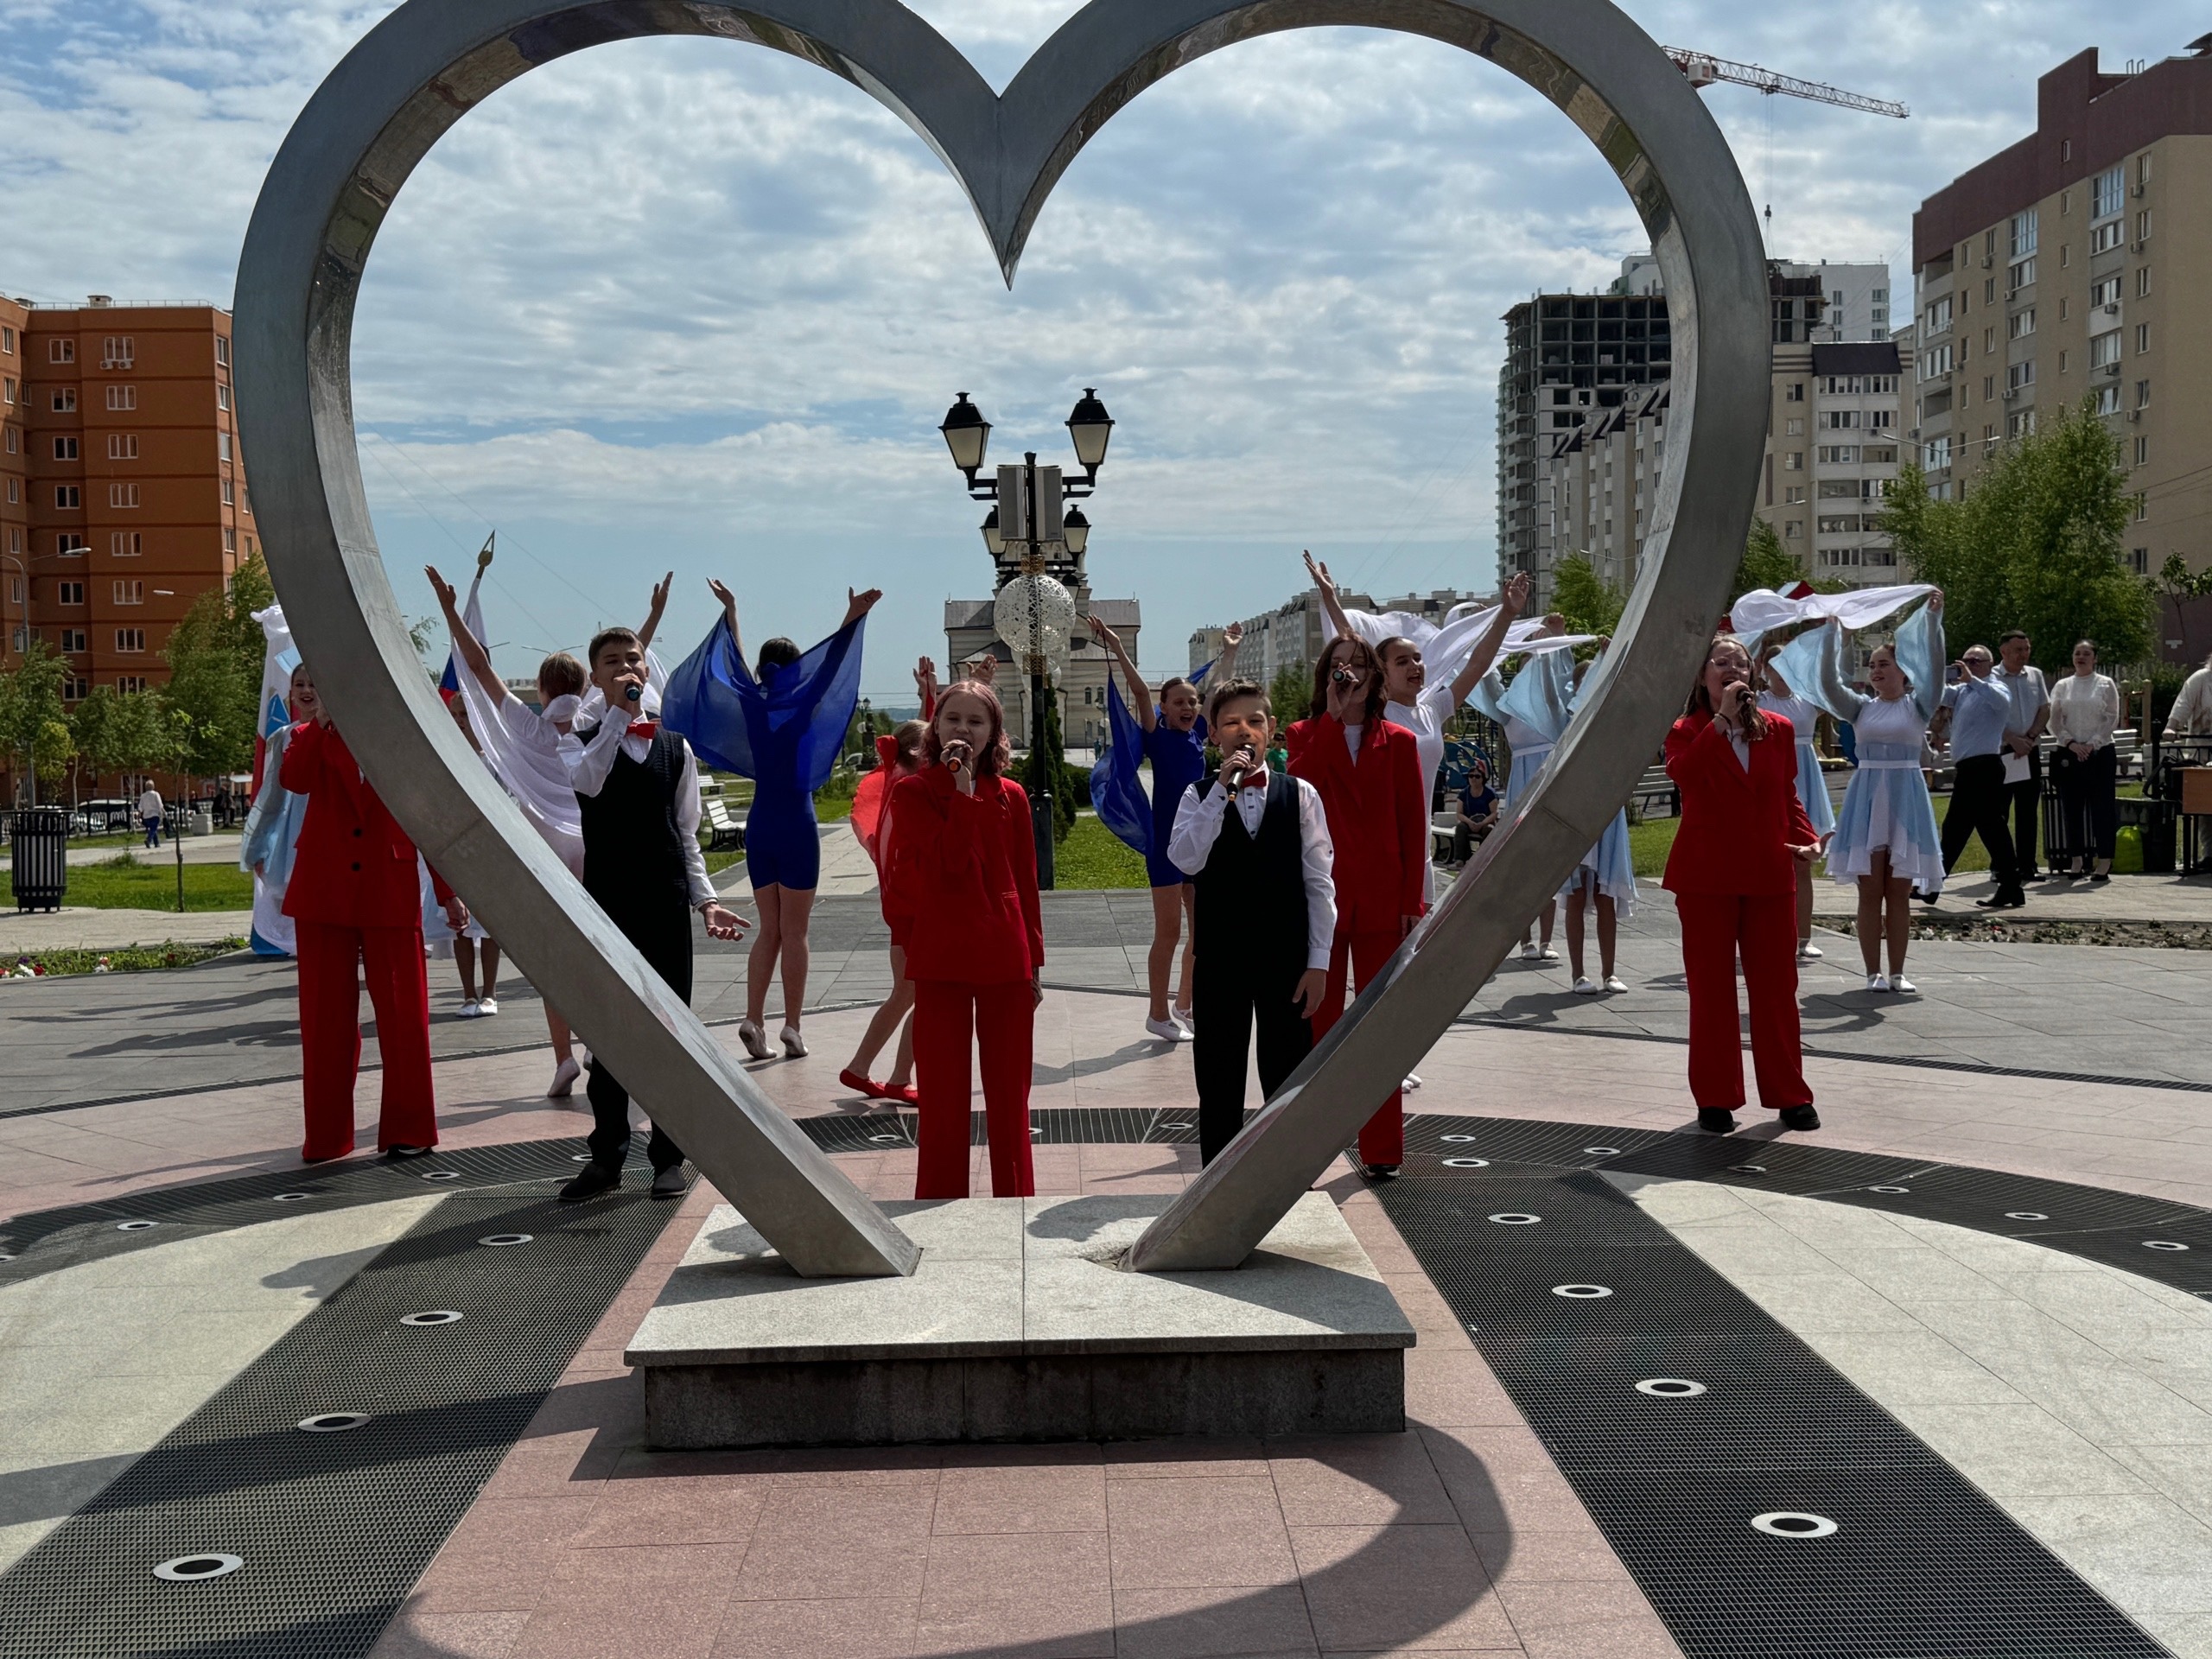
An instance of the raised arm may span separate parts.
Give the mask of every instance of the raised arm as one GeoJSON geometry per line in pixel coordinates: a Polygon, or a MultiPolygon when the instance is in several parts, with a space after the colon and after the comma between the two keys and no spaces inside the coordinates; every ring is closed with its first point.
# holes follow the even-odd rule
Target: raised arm
{"type": "Polygon", "coordinates": [[[722,606],[734,650],[739,660],[742,662],[744,654],[738,626],[738,609],[734,593],[717,579],[709,577],[707,582],[710,590],[722,606]]]}
{"type": "Polygon", "coordinates": [[[1241,622],[1232,622],[1224,629],[1224,649],[1217,665],[1218,683],[1224,683],[1234,677],[1234,666],[1243,634],[1241,622]]]}
{"type": "Polygon", "coordinates": [[[664,615],[672,585],[673,575],[671,570],[652,589],[648,614],[638,633],[641,651],[649,650],[658,626],[664,615]]]}
{"type": "Polygon", "coordinates": [[[1929,594],[1924,607],[1897,628],[1894,645],[1902,667],[1912,683],[1911,697],[1923,721],[1932,721],[1941,703],[1944,685],[1943,669],[1946,663],[1946,644],[1942,623],[1943,595],[1938,589],[1929,594]]]}
{"type": "Polygon", "coordinates": [[[1454,709],[1465,701],[1495,663],[1512,625],[1525,609],[1530,589],[1530,575],[1525,571],[1518,573],[1506,584],[1497,614],[1452,685],[1452,702],[1454,709]]]}
{"type": "Polygon", "coordinates": [[[1337,632],[1341,635],[1354,635],[1354,631],[1343,606],[1336,586],[1325,563],[1317,561],[1309,550],[1304,550],[1303,556],[1309,575],[1319,593],[1325,613],[1337,632]]]}
{"type": "Polygon", "coordinates": [[[1157,714],[1148,686],[1141,677],[1116,633],[1099,617],[1092,614],[1087,621],[1093,636],[1115,658],[1123,671],[1134,713],[1141,730],[1148,735],[1156,728],[1157,714]]]}
{"type": "Polygon", "coordinates": [[[482,643],[476,639],[460,614],[455,589],[443,579],[435,567],[425,566],[425,574],[442,609],[453,647],[463,664],[483,688],[496,707],[510,696],[497,673],[482,643]]]}

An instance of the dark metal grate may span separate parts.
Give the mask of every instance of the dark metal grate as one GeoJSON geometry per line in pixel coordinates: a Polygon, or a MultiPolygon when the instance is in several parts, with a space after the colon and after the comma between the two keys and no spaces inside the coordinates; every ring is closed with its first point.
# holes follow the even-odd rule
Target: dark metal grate
{"type": "Polygon", "coordinates": [[[651,1203],[634,1185],[630,1193],[585,1207],[556,1206],[549,1192],[448,1196],[173,1433],[0,1577],[0,1646],[8,1655],[71,1659],[165,1653],[239,1659],[328,1659],[365,1654],[677,1207],[651,1203]],[[244,1568],[219,1580],[179,1584],[156,1580],[154,1566],[177,1556],[219,1551],[242,1556],[244,1568]],[[301,1419],[336,1410],[372,1413],[366,1425],[337,1434],[300,1432],[301,1419]],[[429,1308],[455,1308],[466,1317],[448,1325],[402,1327],[401,1315],[429,1308]],[[529,1246],[485,1249],[477,1239],[505,1230],[533,1234],[529,1246]]]}

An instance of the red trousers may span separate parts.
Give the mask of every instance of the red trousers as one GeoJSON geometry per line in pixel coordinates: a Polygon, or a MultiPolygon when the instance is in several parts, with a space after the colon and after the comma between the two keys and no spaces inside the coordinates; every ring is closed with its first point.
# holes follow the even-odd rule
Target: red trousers
{"type": "Polygon", "coordinates": [[[969,1193],[971,1071],[970,1041],[979,1048],[994,1197],[1034,1195],[1028,1105],[1036,999],[1028,980],[984,983],[918,979],[912,1021],[914,1064],[918,1104],[918,1162],[916,1198],[966,1198],[969,1193]]]}
{"type": "Polygon", "coordinates": [[[361,1051],[357,963],[363,962],[375,1014],[383,1068],[378,1145],[428,1147],[437,1143],[429,1046],[428,995],[421,925],[359,929],[300,920],[296,928],[306,1137],[302,1156],[312,1160],[342,1156],[354,1148],[354,1089],[361,1051]]]}
{"type": "Polygon", "coordinates": [[[1698,1107],[1734,1109],[1746,1102],[1735,982],[1738,954],[1749,1000],[1751,1045],[1760,1103],[1775,1111],[1812,1103],[1813,1096],[1802,1072],[1797,993],[1796,894],[1752,896],[1676,893],[1689,1004],[1688,1077],[1698,1107]]]}
{"type": "MultiPolygon", "coordinates": [[[[1325,998],[1310,1022],[1316,1042],[1340,1019],[1347,1001],[1348,965],[1355,973],[1362,988],[1381,974],[1403,939],[1401,932],[1338,933],[1333,939],[1325,998]]],[[[1402,1090],[1395,1091],[1361,1129],[1358,1144],[1360,1160],[1366,1165],[1395,1166],[1403,1163],[1402,1090]]]]}

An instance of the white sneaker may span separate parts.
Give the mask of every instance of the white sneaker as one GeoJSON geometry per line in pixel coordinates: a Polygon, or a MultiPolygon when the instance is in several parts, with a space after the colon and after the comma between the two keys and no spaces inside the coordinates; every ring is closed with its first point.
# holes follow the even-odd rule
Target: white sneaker
{"type": "Polygon", "coordinates": [[[1423,1079],[1417,1074],[1409,1073],[1402,1081],[1402,1090],[1408,1092],[1418,1090],[1423,1085],[1423,1079]]]}
{"type": "Polygon", "coordinates": [[[560,1063],[546,1093],[547,1098],[567,1098],[572,1095],[574,1085],[582,1075],[582,1068],[572,1056],[560,1063]]]}
{"type": "Polygon", "coordinates": [[[1801,962],[1816,961],[1823,958],[1824,953],[1821,948],[1808,941],[1800,944],[1797,953],[1797,959],[1801,962]]]}
{"type": "Polygon", "coordinates": [[[1891,981],[1890,988],[1897,994],[1910,995],[1917,994],[1917,986],[1900,972],[1891,981]]]}
{"type": "Polygon", "coordinates": [[[1164,1020],[1146,1019],[1145,1028],[1152,1037],[1165,1043],[1174,1044],[1191,1040],[1192,1033],[1171,1017],[1164,1020]]]}
{"type": "Polygon", "coordinates": [[[1576,978],[1572,988],[1573,994],[1586,996],[1597,995],[1599,988],[1598,983],[1588,976],[1585,976],[1576,978]]]}
{"type": "Polygon", "coordinates": [[[780,1031],[779,1039],[786,1057],[791,1058],[805,1058],[810,1052],[800,1031],[797,1027],[786,1024],[780,1031]]]}
{"type": "Polygon", "coordinates": [[[1604,989],[1609,993],[1624,993],[1629,988],[1624,981],[1617,975],[1608,975],[1604,981],[1604,989]]]}
{"type": "Polygon", "coordinates": [[[1891,982],[1886,974],[1877,972],[1867,976],[1866,988],[1870,993],[1886,993],[1891,990],[1891,982]]]}
{"type": "Polygon", "coordinates": [[[472,1020],[479,1017],[481,1011],[480,1001],[472,1000],[464,1001],[458,1013],[458,1018],[472,1020]]]}
{"type": "Polygon", "coordinates": [[[1533,961],[1539,959],[1538,948],[1535,943],[1524,940],[1520,949],[1521,959],[1533,961]]]}
{"type": "Polygon", "coordinates": [[[1186,1033],[1194,1033],[1195,1027],[1194,1008],[1171,1007],[1171,1018],[1184,1027],[1186,1033]]]}
{"type": "Polygon", "coordinates": [[[1560,960],[1560,953],[1555,947],[1548,944],[1541,947],[1539,955],[1540,959],[1546,962],[1557,962],[1560,960]]]}
{"type": "Polygon", "coordinates": [[[764,1061],[772,1058],[772,1052],[766,1043],[765,1032],[760,1025],[748,1019],[741,1020],[738,1027],[738,1035],[750,1058],[764,1061]]]}
{"type": "Polygon", "coordinates": [[[496,999],[488,996],[480,1000],[477,1005],[478,1014],[481,1017],[493,1017],[499,1013],[499,1006],[496,999]]]}

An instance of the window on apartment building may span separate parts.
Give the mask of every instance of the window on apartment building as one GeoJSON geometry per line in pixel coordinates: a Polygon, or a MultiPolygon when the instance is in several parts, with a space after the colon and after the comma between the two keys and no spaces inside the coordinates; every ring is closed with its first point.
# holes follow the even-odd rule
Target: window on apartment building
{"type": "Polygon", "coordinates": [[[2133,452],[2133,464],[2139,467],[2147,464],[2148,457],[2148,436],[2139,435],[2134,441],[2133,452]]]}
{"type": "Polygon", "coordinates": [[[1823,480],[1818,486],[1819,497],[1823,499],[1856,499],[1859,494],[1858,480],[1823,480]]]}
{"type": "Polygon", "coordinates": [[[143,605],[144,601],[144,584],[143,581],[118,579],[112,584],[112,603],[118,606],[133,606],[143,605]]]}
{"type": "Polygon", "coordinates": [[[144,676],[123,675],[118,677],[115,683],[118,691],[124,696],[144,692],[148,688],[149,682],[144,676]]]}
{"type": "Polygon", "coordinates": [[[1995,327],[1992,326],[1985,328],[1983,347],[1985,355],[1993,353],[1995,346],[1995,327]]]}
{"type": "Polygon", "coordinates": [[[2036,429],[2036,410],[2032,408],[2015,413],[2007,418],[2007,435],[2012,438],[2018,438],[2033,434],[2036,429]]]}
{"type": "Polygon", "coordinates": [[[1984,376],[1981,385],[1981,396],[1986,403],[1996,397],[1994,376],[1984,376]]]}
{"type": "Polygon", "coordinates": [[[109,460],[137,460],[139,454],[138,438],[136,434],[110,434],[108,440],[107,448],[109,460]]]}
{"type": "Polygon", "coordinates": [[[1806,385],[1802,382],[1791,382],[1785,388],[1784,401],[1791,403],[1798,403],[1805,401],[1806,385]]]}
{"type": "Polygon", "coordinates": [[[227,366],[231,365],[231,341],[229,337],[219,334],[214,339],[215,362],[219,365],[227,366]]]}
{"type": "Polygon", "coordinates": [[[232,480],[226,478],[220,480],[220,494],[223,505],[234,505],[235,486],[232,480]]]}
{"type": "Polygon", "coordinates": [[[2147,151],[2137,157],[2137,183],[2145,187],[2151,181],[2152,170],[2152,154],[2147,151]]]}
{"type": "Polygon", "coordinates": [[[73,532],[62,532],[57,537],[56,553],[58,556],[78,556],[86,554],[88,550],[88,544],[81,535],[73,532]]]}
{"type": "Polygon", "coordinates": [[[23,577],[12,575],[8,578],[8,600],[10,603],[21,605],[25,603],[25,592],[23,577]]]}
{"type": "Polygon", "coordinates": [[[1888,479],[1866,479],[1860,480],[1862,500],[1875,501],[1885,499],[1892,493],[1896,480],[1888,479]]]}
{"type": "Polygon", "coordinates": [[[2135,240],[2139,243],[2149,240],[2152,233],[2152,210],[2146,208],[2139,211],[2135,217],[2135,240]]]}
{"type": "Polygon", "coordinates": [[[118,654],[142,654],[146,651],[145,630],[142,628],[119,628],[115,631],[115,650],[118,654]]]}
{"type": "Polygon", "coordinates": [[[2147,353],[2150,348],[2150,327],[2147,322],[2137,324],[2135,333],[2135,350],[2138,354],[2147,353]]]}
{"type": "Polygon", "coordinates": [[[1855,410],[1832,410],[1821,411],[1820,423],[1822,429],[1847,429],[1859,428],[1861,423],[1861,411],[1855,410]]]}
{"type": "Polygon", "coordinates": [[[64,677],[62,683],[62,696],[66,702],[79,702],[90,696],[92,684],[88,677],[73,674],[64,677]]]}
{"type": "Polygon", "coordinates": [[[11,476],[6,480],[6,500],[9,505],[17,505],[19,501],[19,482],[15,477],[11,476]]]}
{"type": "Polygon", "coordinates": [[[130,368],[135,365],[135,342],[131,337],[105,337],[103,343],[102,367],[106,369],[130,368]]]}
{"type": "Polygon", "coordinates": [[[219,459],[222,461],[228,462],[233,461],[233,450],[232,435],[227,432],[222,432],[218,434],[219,441],[219,459]]]}
{"type": "Polygon", "coordinates": [[[59,639],[60,647],[65,652],[81,652],[88,649],[87,631],[83,629],[64,629],[60,632],[59,639]]]}
{"type": "Polygon", "coordinates": [[[1802,471],[1804,467],[1804,453],[1801,451],[1784,452],[1783,460],[1783,468],[1787,471],[1802,471]]]}
{"type": "Polygon", "coordinates": [[[0,378],[0,402],[11,406],[16,403],[17,383],[14,378],[0,378]]]}
{"type": "Polygon", "coordinates": [[[1881,464],[1896,464],[1898,459],[1898,448],[1894,444],[1864,447],[1860,453],[1864,462],[1870,465],[1881,464]]]}
{"type": "Polygon", "coordinates": [[[1784,531],[1785,539],[1802,539],[1804,533],[1804,522],[1800,519],[1791,519],[1785,522],[1784,531]]]}
{"type": "Polygon", "coordinates": [[[226,526],[222,531],[223,551],[226,554],[235,554],[237,548],[237,533],[234,528],[226,526]]]}
{"type": "Polygon", "coordinates": [[[2152,270],[2148,265],[2138,268],[2136,272],[2135,292],[2138,297],[2148,296],[2152,290],[2152,270]]]}
{"type": "Polygon", "coordinates": [[[2119,246],[2125,238],[2124,219],[2115,219],[2094,227],[2091,233],[2089,252],[2093,257],[2119,246]]]}
{"type": "Polygon", "coordinates": [[[143,552],[143,536],[141,532],[117,531],[111,533],[111,556],[118,557],[139,556],[143,552]]]}
{"type": "Polygon", "coordinates": [[[12,326],[0,324],[0,354],[14,355],[16,352],[16,332],[12,326]]]}
{"type": "Polygon", "coordinates": [[[16,429],[10,426],[4,429],[4,446],[6,454],[12,454],[18,453],[18,440],[16,429]]]}
{"type": "Polygon", "coordinates": [[[2092,218],[2100,219],[2118,215],[2122,212],[2125,197],[2125,169],[2123,165],[2114,165],[2094,176],[2091,181],[2092,218]]]}
{"type": "Polygon", "coordinates": [[[54,505],[59,510],[76,510],[81,508],[81,493],[79,486],[55,486],[54,505]]]}
{"type": "Polygon", "coordinates": [[[2119,363],[2122,352],[2121,330],[2115,328],[2092,336],[2089,342],[2089,363],[2092,371],[2119,363]]]}
{"type": "Polygon", "coordinates": [[[1821,534],[1858,533],[1860,529],[1860,519],[1858,515],[1822,517],[1817,520],[1817,532],[1821,534]]]}
{"type": "Polygon", "coordinates": [[[80,580],[58,582],[56,585],[56,603],[66,606],[83,605],[87,602],[86,582],[80,580]]]}
{"type": "Polygon", "coordinates": [[[75,343],[73,339],[59,338],[49,341],[49,362],[53,364],[69,364],[75,362],[75,343]]]}
{"type": "Polygon", "coordinates": [[[2149,570],[2149,549],[2139,547],[2132,550],[2129,556],[2130,568],[2133,573],[2139,575],[2147,575],[2149,570]]]}
{"type": "Polygon", "coordinates": [[[2069,352],[2062,349],[2057,354],[2058,372],[2063,375],[2069,372],[2069,352]]]}
{"type": "Polygon", "coordinates": [[[2035,384],[2035,362],[2031,360],[2009,365],[2007,372],[2007,390],[2018,391],[2035,384]]]}
{"type": "Polygon", "coordinates": [[[1825,446],[1819,448],[1815,459],[1819,464],[1852,464],[1856,462],[1859,454],[1857,446],[1825,446]]]}
{"type": "Polygon", "coordinates": [[[2134,508],[2133,517],[2136,521],[2147,519],[2148,512],[2147,493],[2137,493],[2133,498],[2134,508]]]}
{"type": "Polygon", "coordinates": [[[1783,495],[1785,504],[1794,505],[1805,503],[1808,499],[1807,486],[1785,486],[1783,495]]]}
{"type": "Polygon", "coordinates": [[[2147,378],[2136,383],[2135,407],[2139,409],[2147,407],[2151,402],[2151,383],[2147,378]]]}
{"type": "Polygon", "coordinates": [[[53,452],[54,460],[66,461],[74,461],[79,458],[79,440],[73,436],[56,436],[53,441],[53,452]]]}
{"type": "Polygon", "coordinates": [[[2012,216],[2010,222],[2010,254],[2014,259],[2034,254],[2037,249],[2038,222],[2037,213],[2033,209],[2012,216]]]}
{"type": "Polygon", "coordinates": [[[1936,471],[1947,469],[1951,466],[1952,441],[1948,435],[1932,439],[1923,446],[1923,471],[1936,471]]]}
{"type": "Polygon", "coordinates": [[[2070,190],[2061,191],[2059,200],[2059,208],[2062,217],[2070,215],[2071,196],[2070,190]]]}
{"type": "Polygon", "coordinates": [[[1785,421],[1785,435],[1793,436],[1801,436],[1804,435],[1804,417],[1790,417],[1785,421]]]}
{"type": "Polygon", "coordinates": [[[136,483],[110,483],[108,504],[111,509],[135,509],[140,506],[140,486],[136,483]]]}
{"type": "Polygon", "coordinates": [[[114,385],[105,388],[106,409],[116,411],[135,410],[137,405],[136,386],[128,385],[114,385]]]}
{"type": "Polygon", "coordinates": [[[2017,339],[2035,334],[2037,316],[2036,309],[2031,307],[2012,315],[2008,321],[2008,339],[2017,339]]]}
{"type": "Polygon", "coordinates": [[[216,389],[219,410],[228,411],[232,407],[231,391],[228,385],[219,383],[216,389]]]}
{"type": "Polygon", "coordinates": [[[74,412],[78,407],[76,389],[73,387],[57,388],[52,394],[51,403],[54,412],[61,413],[74,412]]]}

